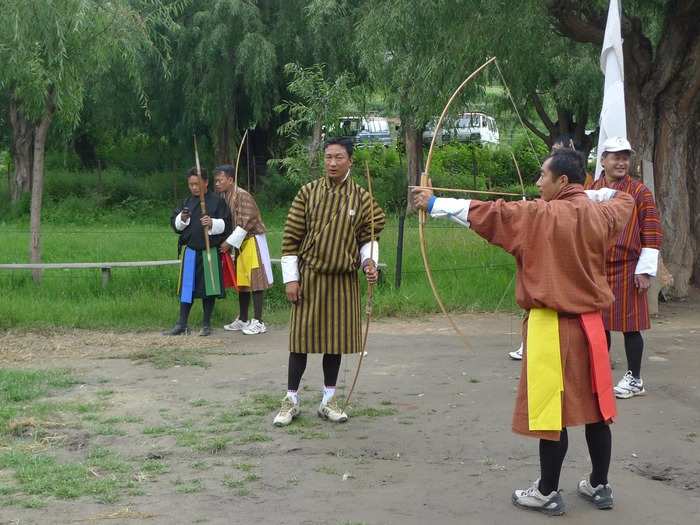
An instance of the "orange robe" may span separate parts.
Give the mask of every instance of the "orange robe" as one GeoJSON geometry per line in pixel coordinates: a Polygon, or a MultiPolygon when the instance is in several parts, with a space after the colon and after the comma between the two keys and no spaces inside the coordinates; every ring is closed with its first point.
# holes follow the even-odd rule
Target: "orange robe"
{"type": "MultiPolygon", "coordinates": [[[[611,304],[613,297],[605,276],[605,255],[610,242],[625,228],[633,207],[633,199],[620,191],[609,202],[593,203],[585,194],[581,185],[570,184],[550,201],[539,200],[506,202],[502,200],[487,202],[471,200],[467,216],[471,229],[491,243],[501,247],[516,258],[516,301],[522,309],[547,308],[560,312],[560,346],[564,385],[562,400],[562,421],[564,428],[603,420],[592,385],[588,343],[578,314],[602,311],[611,304]]],[[[513,419],[513,431],[526,435],[557,440],[560,432],[543,431],[531,432],[528,425],[527,390],[527,318],[523,326],[524,353],[521,376],[513,419]]]]}

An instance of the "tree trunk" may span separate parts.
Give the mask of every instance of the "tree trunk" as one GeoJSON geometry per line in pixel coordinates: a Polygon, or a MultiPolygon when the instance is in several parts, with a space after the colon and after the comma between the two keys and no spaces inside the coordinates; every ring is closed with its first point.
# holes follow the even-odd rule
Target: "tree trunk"
{"type": "MultiPolygon", "coordinates": [[[[700,35],[696,21],[700,18],[700,0],[670,0],[665,7],[658,43],[655,48],[649,37],[644,34],[641,20],[626,13],[622,21],[624,42],[625,88],[628,134],[636,153],[635,165],[645,159],[654,163],[655,188],[664,234],[662,249],[664,260],[675,280],[671,295],[682,298],[688,294],[691,277],[695,276],[696,284],[700,278],[700,189],[696,174],[700,171],[700,155],[698,149],[700,110],[700,35]]],[[[584,18],[571,9],[571,2],[563,0],[549,0],[550,12],[558,22],[558,29],[573,40],[600,46],[603,40],[605,18],[602,13],[584,18]]]]}
{"type": "Polygon", "coordinates": [[[700,157],[697,153],[697,123],[700,119],[700,67],[700,33],[687,26],[693,23],[684,18],[688,13],[667,19],[664,30],[664,35],[659,44],[653,65],[636,60],[631,49],[625,55],[628,134],[637,153],[636,165],[644,159],[654,163],[655,189],[664,232],[663,252],[664,260],[675,280],[670,295],[683,298],[688,295],[691,278],[700,276],[699,269],[700,226],[698,216],[698,183],[695,175],[700,169],[700,157]]]}
{"type": "Polygon", "coordinates": [[[30,191],[31,184],[33,134],[34,130],[32,123],[26,119],[14,102],[11,102],[9,113],[12,132],[11,153],[14,164],[14,173],[10,179],[10,195],[12,204],[18,202],[22,194],[30,191]]]}
{"type": "MultiPolygon", "coordinates": [[[[32,174],[32,184],[30,218],[30,228],[31,232],[30,247],[30,263],[41,263],[41,216],[43,192],[44,172],[44,163],[46,140],[53,114],[53,108],[51,105],[45,112],[39,124],[36,128],[34,136],[34,150],[32,174]]],[[[40,283],[42,274],[41,270],[33,270],[33,278],[36,283],[40,283]]]]}
{"type": "Polygon", "coordinates": [[[309,163],[312,173],[318,170],[319,165],[318,153],[320,149],[322,140],[323,124],[322,120],[319,118],[315,123],[312,132],[312,137],[311,144],[309,148],[309,163]]]}
{"type": "MultiPolygon", "coordinates": [[[[417,128],[410,117],[406,119],[402,118],[402,123],[404,131],[404,135],[407,164],[406,178],[407,176],[407,185],[419,185],[421,174],[423,170],[423,159],[422,136],[421,130],[417,128]]],[[[413,205],[409,190],[407,201],[407,211],[413,211],[413,205]]]]}

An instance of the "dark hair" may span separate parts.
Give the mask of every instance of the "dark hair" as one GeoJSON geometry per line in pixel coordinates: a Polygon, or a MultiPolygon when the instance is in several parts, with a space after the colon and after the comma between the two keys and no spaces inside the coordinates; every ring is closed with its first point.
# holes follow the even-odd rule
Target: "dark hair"
{"type": "Polygon", "coordinates": [[[234,178],[235,172],[235,167],[229,164],[225,164],[223,165],[217,166],[214,170],[215,175],[219,173],[219,172],[223,173],[229,178],[234,178]]]}
{"type": "MultiPolygon", "coordinates": [[[[187,179],[194,176],[198,176],[197,167],[193,167],[188,170],[187,175],[187,179]]],[[[201,176],[203,180],[208,181],[208,176],[206,170],[203,168],[200,169],[201,176]]]]}
{"type": "Polygon", "coordinates": [[[556,150],[546,159],[550,160],[549,165],[549,169],[557,178],[567,174],[569,182],[575,184],[583,184],[586,176],[584,159],[581,154],[574,150],[565,148],[556,150]]]}
{"type": "Polygon", "coordinates": [[[335,137],[329,139],[325,141],[324,146],[324,152],[329,146],[334,145],[339,145],[343,147],[347,151],[348,157],[352,158],[353,151],[354,147],[351,139],[343,137],[335,137]]]}

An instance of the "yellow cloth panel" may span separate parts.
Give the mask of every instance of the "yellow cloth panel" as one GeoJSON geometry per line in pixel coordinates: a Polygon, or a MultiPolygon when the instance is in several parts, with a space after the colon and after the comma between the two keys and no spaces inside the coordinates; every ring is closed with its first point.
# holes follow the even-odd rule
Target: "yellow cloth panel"
{"type": "Polygon", "coordinates": [[[251,271],[260,267],[260,263],[258,259],[256,243],[254,236],[243,241],[239,254],[236,260],[236,269],[237,285],[244,287],[251,287],[251,271]]]}
{"type": "Polygon", "coordinates": [[[559,329],[559,321],[557,312],[550,309],[530,309],[528,324],[526,357],[527,361],[527,384],[529,427],[530,431],[556,431],[562,429],[562,393],[564,388],[560,348],[559,329]]]}

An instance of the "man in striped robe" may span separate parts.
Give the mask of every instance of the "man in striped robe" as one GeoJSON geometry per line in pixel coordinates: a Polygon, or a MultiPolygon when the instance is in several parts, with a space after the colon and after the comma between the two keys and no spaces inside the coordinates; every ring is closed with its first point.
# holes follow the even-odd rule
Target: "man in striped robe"
{"type": "Polygon", "coordinates": [[[632,149],[629,141],[620,137],[613,137],[604,142],[602,157],[603,174],[592,184],[592,189],[609,188],[629,193],[635,199],[635,210],[625,229],[617,238],[608,253],[606,261],[606,275],[616,300],[603,312],[607,338],[610,346],[610,331],[623,332],[628,371],[614,388],[616,397],[623,399],[645,394],[644,384],[641,375],[641,367],[644,344],[641,331],[650,329],[648,302],[648,292],[651,277],[655,277],[657,273],[659,251],[662,241],[662,232],[658,213],[652,192],[641,182],[630,177],[629,172],[632,149]]]}
{"type": "Polygon", "coordinates": [[[378,242],[371,239],[372,225],[376,236],[382,231],[385,222],[384,213],[366,190],[354,182],[350,176],[353,147],[352,142],[346,139],[330,139],[324,146],[325,176],[303,186],[293,201],[284,230],[282,252],[282,271],[288,300],[293,303],[290,326],[289,347],[288,390],[273,424],[280,426],[288,425],[299,413],[298,389],[310,353],[323,354],[323,370],[324,380],[323,397],[317,413],[320,417],[336,422],[345,422],[348,417],[335,401],[334,395],[342,355],[361,352],[360,290],[357,270],[362,268],[369,283],[377,282],[378,242]]]}
{"type": "Polygon", "coordinates": [[[268,330],[262,319],[264,291],[272,286],[273,278],[265,228],[260,211],[252,195],[235,184],[235,168],[231,165],[222,165],[215,168],[215,183],[217,192],[226,201],[231,213],[233,232],[220,246],[220,251],[235,262],[235,272],[238,279],[239,315],[229,324],[223,325],[226,331],[241,331],[246,335],[264,334],[268,330]],[[249,320],[249,308],[252,296],[253,303],[253,318],[249,320]]]}

